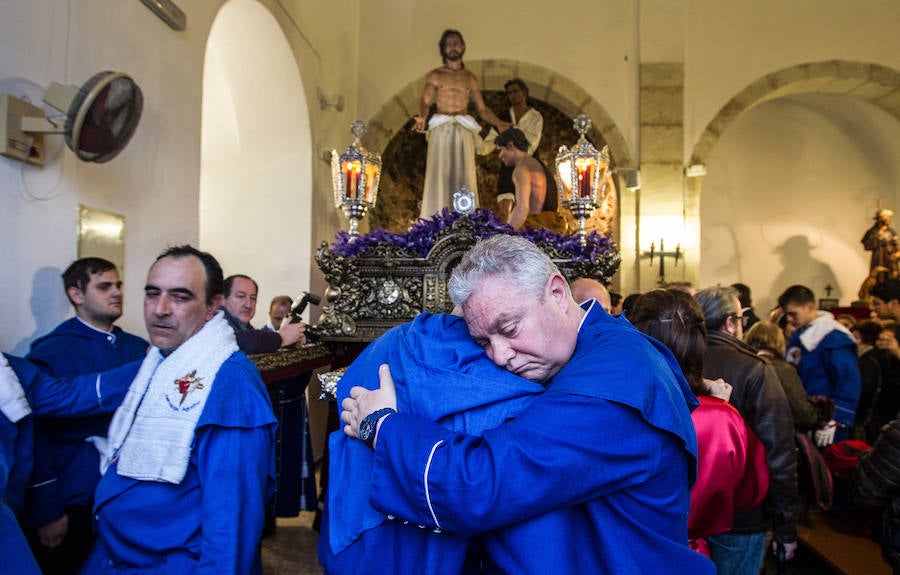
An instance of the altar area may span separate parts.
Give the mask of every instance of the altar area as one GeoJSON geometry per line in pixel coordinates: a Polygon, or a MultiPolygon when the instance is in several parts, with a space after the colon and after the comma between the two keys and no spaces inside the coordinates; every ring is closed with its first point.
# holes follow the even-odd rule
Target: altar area
{"type": "MultiPolygon", "coordinates": [[[[446,286],[453,269],[463,256],[479,239],[502,233],[523,236],[543,249],[569,281],[582,277],[592,278],[608,285],[620,262],[619,252],[610,237],[588,230],[587,221],[595,214],[608,215],[615,188],[613,163],[607,145],[597,150],[586,136],[592,129],[591,119],[580,114],[571,124],[580,137],[571,147],[560,146],[551,168],[560,211],[570,214],[576,232],[570,235],[526,226],[517,232],[508,224],[497,219],[493,210],[475,206],[475,195],[464,186],[445,199],[447,206],[429,217],[418,218],[403,231],[391,231],[382,227],[361,236],[358,231],[359,221],[376,208],[383,172],[381,155],[363,148],[361,140],[366,131],[365,123],[357,121],[350,126],[355,141],[341,154],[332,151],[332,179],[335,207],[343,212],[349,222],[349,231],[338,233],[333,243],[323,242],[316,252],[315,259],[328,285],[322,313],[309,332],[324,342],[370,342],[392,327],[410,321],[423,312],[450,312],[453,308],[446,286]]],[[[397,210],[402,217],[410,217],[402,210],[397,210]]]]}
{"type": "MultiPolygon", "coordinates": [[[[475,195],[464,186],[453,192],[447,206],[429,217],[421,217],[397,232],[382,227],[360,234],[359,224],[377,204],[382,170],[381,156],[362,147],[365,125],[357,120],[350,127],[355,141],[340,155],[333,150],[331,165],[335,208],[347,216],[349,230],[338,232],[332,242],[322,242],[314,256],[327,285],[320,302],[321,314],[306,328],[310,343],[300,348],[252,357],[266,381],[281,429],[293,430],[276,438],[278,493],[270,515],[291,518],[301,511],[316,509],[312,470],[315,466],[309,416],[304,399],[309,383],[318,379],[320,392],[308,394],[328,404],[325,434],[339,428],[335,398],[336,384],[344,370],[368,345],[391,328],[411,321],[423,312],[450,313],[454,307],[447,290],[447,281],[465,253],[481,239],[498,234],[521,235],[534,243],[550,257],[568,282],[585,276],[609,284],[620,263],[620,254],[613,240],[586,225],[595,211],[607,221],[615,186],[608,147],[598,151],[585,137],[592,127],[588,116],[579,116],[573,124],[580,137],[571,148],[561,146],[553,163],[560,210],[570,213],[575,233],[568,234],[527,226],[518,231],[495,216],[494,210],[475,207],[475,195]],[[315,379],[312,372],[324,370],[315,379]]],[[[299,317],[308,295],[295,301],[293,312],[299,317]]],[[[327,490],[328,474],[324,465],[318,491],[327,490]]]]}

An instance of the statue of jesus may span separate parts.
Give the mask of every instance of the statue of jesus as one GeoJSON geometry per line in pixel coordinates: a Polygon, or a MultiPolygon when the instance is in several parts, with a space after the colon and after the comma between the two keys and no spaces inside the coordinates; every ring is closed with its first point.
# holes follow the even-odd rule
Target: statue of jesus
{"type": "Polygon", "coordinates": [[[413,131],[426,133],[426,119],[428,147],[424,188],[420,216],[429,217],[443,208],[450,206],[453,193],[464,185],[472,191],[478,206],[475,157],[481,126],[468,113],[469,102],[473,103],[480,118],[486,121],[502,133],[511,126],[508,122],[503,122],[485,105],[476,76],[464,67],[463,60],[466,45],[461,34],[458,30],[445,30],[441,37],[439,46],[444,65],[428,73],[418,106],[418,113],[414,118],[413,131]],[[436,113],[427,121],[430,105],[436,103],[436,113]]]}

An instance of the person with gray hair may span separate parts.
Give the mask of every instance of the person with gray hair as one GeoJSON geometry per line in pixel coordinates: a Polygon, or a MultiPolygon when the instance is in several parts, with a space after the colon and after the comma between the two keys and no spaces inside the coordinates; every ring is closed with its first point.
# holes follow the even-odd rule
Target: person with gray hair
{"type": "Polygon", "coordinates": [[[478,242],[454,270],[447,290],[462,312],[470,335],[495,364],[519,376],[544,384],[546,390],[513,418],[479,436],[449,430],[419,415],[396,412],[398,403],[391,371],[382,365],[379,390],[353,387],[342,402],[344,433],[375,449],[369,501],[378,511],[420,527],[465,536],[501,534],[506,544],[494,547],[484,565],[505,573],[713,573],[713,564],[688,547],[686,520],[689,508],[689,490],[696,477],[697,439],[689,413],[698,403],[671,352],[661,343],[641,333],[624,319],[605,314],[593,300],[576,305],[567,282],[547,255],[525,238],[501,234],[478,242]]]}
{"type": "Polygon", "coordinates": [[[722,378],[733,386],[731,402],[764,445],[770,472],[769,491],[765,502],[747,513],[735,513],[732,530],[709,538],[711,555],[720,573],[743,575],[757,575],[764,559],[766,530],[773,528],[774,546],[784,546],[786,559],[792,559],[797,546],[796,523],[799,504],[793,422],[789,404],[773,367],[742,341],[744,318],[737,293],[732,287],[714,287],[699,291],[695,297],[703,310],[707,331],[707,348],[704,358],[703,377],[712,380],[722,378]]]}

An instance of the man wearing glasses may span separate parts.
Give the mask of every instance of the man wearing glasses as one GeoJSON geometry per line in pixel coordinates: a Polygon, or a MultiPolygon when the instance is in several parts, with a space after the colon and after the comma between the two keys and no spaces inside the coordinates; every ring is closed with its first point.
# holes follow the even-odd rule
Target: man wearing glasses
{"type": "Polygon", "coordinates": [[[814,293],[803,285],[795,285],[788,288],[779,297],[778,302],[788,321],[795,329],[788,342],[785,359],[796,366],[808,396],[827,396],[835,402],[835,419],[815,433],[818,447],[826,447],[835,441],[847,440],[854,423],[855,414],[861,389],[861,377],[859,373],[856,342],[846,327],[835,320],[831,313],[816,309],[814,293]]]}
{"type": "Polygon", "coordinates": [[[784,546],[787,559],[791,559],[796,549],[796,518],[799,505],[793,420],[787,399],[774,368],[743,342],[744,317],[737,293],[732,287],[715,287],[699,291],[695,297],[703,310],[707,332],[707,349],[704,355],[703,377],[712,380],[721,378],[733,386],[730,401],[764,445],[770,472],[770,483],[766,500],[750,512],[734,514],[732,530],[709,538],[711,556],[720,573],[757,575],[763,562],[766,532],[769,527],[773,528],[774,545],[784,546]]]}

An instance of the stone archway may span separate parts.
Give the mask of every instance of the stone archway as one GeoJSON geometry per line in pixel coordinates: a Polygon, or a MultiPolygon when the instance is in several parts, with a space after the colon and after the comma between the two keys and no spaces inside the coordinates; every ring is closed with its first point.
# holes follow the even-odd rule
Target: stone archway
{"type": "Polygon", "coordinates": [[[790,95],[809,93],[817,93],[854,96],[868,101],[900,120],[900,72],[891,68],[871,63],[837,60],[807,63],[785,68],[766,75],[749,85],[726,103],[706,127],[694,146],[689,164],[705,164],[717,141],[735,118],[743,112],[762,102],[790,95]]]}
{"type": "MultiPolygon", "coordinates": [[[[545,139],[549,114],[569,118],[564,120],[566,136],[553,144],[541,142],[540,157],[550,167],[559,143],[572,144],[575,140],[571,127],[571,118],[581,113],[587,114],[592,120],[593,127],[588,136],[599,148],[603,143],[608,144],[614,167],[633,168],[633,155],[629,149],[621,132],[605,109],[574,82],[550,70],[523,62],[504,60],[477,60],[466,63],[468,69],[477,76],[487,104],[496,111],[506,105],[503,95],[505,82],[512,78],[520,78],[527,84],[536,108],[545,115],[545,139]]],[[[408,84],[385,103],[369,122],[365,142],[367,147],[379,150],[386,158],[397,153],[396,145],[409,145],[402,142],[404,133],[410,126],[410,120],[417,112],[417,106],[425,79],[424,75],[408,84]]],[[[383,183],[403,178],[400,194],[386,189],[391,183],[382,186],[385,202],[380,202],[369,216],[372,227],[382,226],[398,231],[418,215],[416,189],[419,183],[409,180],[397,167],[393,168],[386,163],[383,183]]],[[[604,213],[599,209],[589,223],[589,228],[617,236],[618,206],[615,189],[608,197],[604,213]]],[[[412,154],[404,152],[403,157],[424,155],[424,144],[412,154]]],[[[482,194],[482,204],[491,208],[492,199],[482,194]]],[[[424,169],[424,158],[416,158],[414,162],[423,163],[411,169],[424,169]]],[[[485,163],[479,158],[480,173],[485,163]]]]}
{"type": "Polygon", "coordinates": [[[310,229],[312,197],[312,132],[303,82],[286,36],[272,12],[261,3],[253,0],[229,0],[219,10],[210,30],[204,61],[199,200],[199,241],[202,248],[215,253],[227,275],[234,273],[248,274],[259,283],[260,311],[268,309],[268,303],[273,296],[308,288],[309,274],[305,271],[313,266],[310,234],[295,231],[310,229]],[[271,250],[272,245],[292,245],[292,250],[271,250]],[[235,233],[253,229],[257,233],[235,233]],[[266,252],[266,258],[255,257],[266,252]]]}
{"type": "Polygon", "coordinates": [[[890,119],[900,119],[900,71],[877,64],[837,60],[806,63],[774,71],[747,85],[724,104],[693,144],[689,164],[710,166],[710,176],[687,178],[687,202],[699,207],[704,186],[702,230],[698,220],[698,242],[703,244],[704,281],[753,281],[769,288],[759,289],[755,301],[764,306],[772,306],[779,292],[792,283],[808,285],[820,298],[833,288],[844,306],[852,302],[869,258],[858,242],[877,202],[886,197],[892,208],[900,198],[894,193],[897,176],[890,160],[896,154],[898,127],[890,119]],[[747,165],[765,165],[770,159],[783,162],[780,167],[748,178],[747,165]],[[849,167],[827,177],[817,177],[844,159],[849,167]],[[798,245],[810,245],[819,252],[794,250],[798,245]],[[797,149],[796,142],[803,142],[803,154],[787,155],[797,149]],[[883,157],[886,161],[867,163],[867,159],[883,157]],[[835,127],[822,138],[823,127],[835,127]],[[783,136],[767,140],[769,132],[783,136]],[[780,261],[774,261],[770,254],[777,254],[780,261]],[[809,206],[804,213],[797,206],[809,206]]]}

